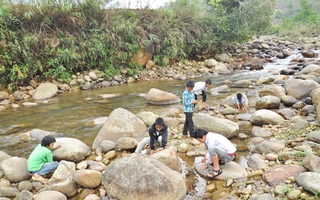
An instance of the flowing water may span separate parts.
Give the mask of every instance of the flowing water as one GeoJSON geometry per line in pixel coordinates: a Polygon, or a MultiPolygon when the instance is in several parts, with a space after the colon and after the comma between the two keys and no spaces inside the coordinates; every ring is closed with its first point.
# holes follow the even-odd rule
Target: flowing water
{"type": "MultiPolygon", "coordinates": [[[[93,120],[102,117],[106,117],[115,109],[120,107],[126,109],[135,114],[144,111],[151,111],[158,115],[169,107],[175,107],[182,110],[182,104],[178,104],[162,106],[156,106],[148,104],[146,100],[138,95],[147,92],[152,88],[155,88],[169,92],[181,97],[187,81],[175,80],[167,81],[153,80],[148,82],[141,81],[134,83],[103,88],[89,91],[77,90],[70,92],[66,92],[48,100],[48,103],[40,103],[36,106],[26,107],[22,105],[22,102],[14,102],[21,106],[15,109],[10,107],[0,112],[0,149],[12,156],[17,156],[27,158],[30,153],[38,142],[26,141],[21,138],[22,134],[33,129],[40,129],[48,131],[59,137],[67,137],[76,138],[91,146],[96,136],[101,128],[101,125],[94,125],[93,120]],[[106,100],[98,96],[101,94],[120,94],[117,97],[106,100]]],[[[221,75],[217,77],[200,77],[193,81],[203,81],[208,78],[211,78],[213,83],[210,89],[221,85],[224,80],[231,80],[232,82],[243,79],[256,79],[262,76],[272,76],[276,78],[278,75],[271,75],[270,71],[280,71],[288,66],[290,60],[289,58],[270,63],[265,64],[265,69],[258,71],[236,71],[229,75],[221,75]]],[[[222,94],[216,97],[208,96],[207,104],[212,107],[219,106],[220,102],[228,96],[238,91],[245,91],[245,89],[237,89],[231,88],[231,92],[227,94],[222,94]]],[[[195,173],[190,177],[196,181],[196,187],[201,188],[198,192],[198,197],[204,192],[206,181],[195,173]]],[[[182,155],[180,156],[187,165],[192,166],[194,161],[182,155]]],[[[241,142],[233,138],[232,142],[238,143],[241,142]]]]}

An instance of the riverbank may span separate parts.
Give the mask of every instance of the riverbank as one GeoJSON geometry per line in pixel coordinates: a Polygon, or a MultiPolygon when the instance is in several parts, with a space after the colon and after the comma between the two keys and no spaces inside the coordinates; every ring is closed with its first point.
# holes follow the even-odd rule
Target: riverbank
{"type": "MultiPolygon", "coordinates": [[[[203,113],[207,118],[211,117],[227,119],[237,122],[241,128],[255,126],[263,128],[255,132],[252,132],[258,128],[251,127],[252,130],[248,136],[239,133],[235,136],[238,140],[253,135],[255,136],[247,146],[238,146],[238,152],[250,150],[247,155],[243,155],[243,159],[248,160],[249,167],[243,166],[249,175],[241,179],[231,179],[228,172],[225,168],[226,176],[222,182],[217,181],[207,182],[210,187],[204,197],[212,198],[214,196],[219,199],[224,195],[219,192],[223,186],[227,186],[225,192],[229,192],[231,198],[254,198],[254,194],[266,193],[272,196],[279,198],[285,197],[289,198],[290,193],[299,194],[297,190],[304,191],[297,196],[290,197],[291,198],[303,198],[303,196],[310,198],[316,198],[316,194],[306,192],[307,185],[298,188],[296,179],[294,178],[297,172],[293,170],[294,173],[288,177],[282,177],[281,183],[285,184],[286,188],[285,192],[279,193],[279,191],[275,192],[275,187],[270,187],[267,179],[262,179],[272,167],[279,165],[283,168],[276,168],[270,174],[277,177],[276,171],[291,171],[284,166],[299,165],[302,160],[306,167],[308,162],[303,160],[310,151],[310,147],[312,152],[316,157],[319,156],[316,143],[310,143],[310,140],[316,140],[316,136],[309,135],[309,132],[317,129],[317,117],[312,110],[306,111],[307,115],[302,115],[304,106],[310,105],[304,96],[304,94],[311,90],[303,88],[296,93],[289,85],[285,86],[286,80],[276,79],[272,80],[271,77],[261,77],[261,79],[253,80],[248,80],[244,78],[244,81],[236,83],[234,82],[227,84],[229,89],[236,86],[245,90],[250,87],[251,89],[255,88],[261,101],[258,105],[273,112],[275,111],[274,105],[278,105],[277,112],[281,111],[281,116],[285,119],[286,123],[282,124],[266,125],[259,125],[251,117],[259,111],[253,110],[250,117],[238,113],[229,107],[224,108],[212,106],[209,112],[203,111],[195,115],[195,122],[203,113]],[[287,88],[284,91],[274,85],[266,91],[270,84],[279,82],[287,88]],[[281,103],[273,98],[263,98],[267,94],[271,94],[281,99],[281,103]],[[277,146],[272,146],[274,143],[274,139],[287,142],[279,142],[277,146]],[[282,98],[282,96],[295,96],[296,100],[292,100],[292,98],[282,98]],[[262,153],[261,149],[268,150],[262,153]],[[309,145],[305,148],[302,144],[309,145]],[[280,151],[273,152],[276,148],[280,151]],[[290,112],[286,109],[288,109],[294,112],[290,112]]],[[[163,114],[167,117],[166,121],[171,122],[170,135],[171,144],[177,147],[179,154],[185,154],[192,158],[196,156],[201,156],[204,154],[197,151],[204,148],[190,139],[184,141],[181,137],[181,129],[184,119],[181,111],[177,110],[172,114],[163,114]]],[[[295,61],[292,59],[292,66],[297,67],[302,63],[306,66],[311,63],[320,62],[316,59],[308,61],[301,57],[295,61]]],[[[311,70],[309,74],[298,75],[297,71],[302,71],[302,67],[298,70],[294,70],[296,77],[306,77],[313,78],[311,74],[317,70],[311,70]]],[[[298,80],[294,80],[295,89],[304,84],[298,80]]],[[[216,95],[218,88],[212,88],[211,93],[216,95]]],[[[241,166],[241,160],[236,160],[237,167],[241,166]]],[[[186,76],[186,78],[196,77],[194,73],[186,76]]],[[[309,166],[308,170],[315,172],[317,171],[316,167],[311,169],[309,166]]],[[[269,116],[269,112],[264,111],[263,116],[269,116]]],[[[85,159],[88,160],[95,160],[94,156],[85,159]]],[[[194,195],[194,198],[205,198],[202,196],[194,195]]],[[[127,146],[123,146],[117,150],[129,148],[127,146]]],[[[312,183],[312,180],[302,178],[308,182],[312,183]]],[[[201,127],[201,123],[196,123],[196,126],[201,127]]],[[[284,75],[287,79],[292,75],[284,75]]],[[[211,127],[211,131],[215,131],[215,127],[211,127]]],[[[299,180],[299,187],[303,184],[299,180]]],[[[110,153],[105,153],[115,155],[113,151],[110,153]]],[[[98,188],[94,191],[97,195],[98,188]]],[[[228,105],[225,101],[222,105],[228,105]]],[[[192,171],[192,168],[190,168],[189,175],[192,171]]],[[[274,75],[275,71],[269,73],[274,75]]],[[[263,199],[264,195],[259,198],[263,199]]]]}

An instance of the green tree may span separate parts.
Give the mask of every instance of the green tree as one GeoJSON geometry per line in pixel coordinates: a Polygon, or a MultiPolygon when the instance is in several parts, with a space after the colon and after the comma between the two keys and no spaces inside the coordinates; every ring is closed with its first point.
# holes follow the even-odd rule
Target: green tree
{"type": "Polygon", "coordinates": [[[304,22],[306,22],[311,24],[315,24],[319,23],[319,19],[317,13],[309,8],[309,5],[308,0],[300,0],[301,11],[293,18],[297,21],[304,22]]]}
{"type": "Polygon", "coordinates": [[[208,0],[208,5],[212,6],[211,12],[213,20],[213,25],[215,28],[215,32],[217,36],[221,41],[234,42],[232,41],[242,42],[246,41],[254,35],[261,35],[270,27],[275,5],[275,0],[265,0],[267,1],[256,0],[208,0]]]}

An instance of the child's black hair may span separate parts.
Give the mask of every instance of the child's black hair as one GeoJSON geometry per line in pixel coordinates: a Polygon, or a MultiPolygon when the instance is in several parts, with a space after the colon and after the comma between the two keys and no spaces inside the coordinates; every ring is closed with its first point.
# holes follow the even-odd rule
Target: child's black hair
{"type": "Polygon", "coordinates": [[[207,79],[205,82],[205,84],[207,84],[211,85],[212,83],[211,79],[207,79]]]}
{"type": "Polygon", "coordinates": [[[164,126],[164,122],[163,118],[160,118],[160,117],[156,119],[155,122],[156,125],[164,126]]]}
{"type": "Polygon", "coordinates": [[[190,87],[193,88],[194,86],[194,82],[191,80],[189,80],[186,85],[186,87],[190,87]]]}
{"type": "Polygon", "coordinates": [[[241,93],[237,93],[237,98],[239,101],[242,97],[242,94],[241,93]]]}
{"type": "Polygon", "coordinates": [[[49,135],[48,135],[44,137],[41,142],[41,146],[47,147],[48,146],[53,142],[56,142],[55,138],[49,135]]]}
{"type": "Polygon", "coordinates": [[[192,133],[192,137],[196,139],[201,138],[203,138],[204,135],[207,135],[208,131],[207,131],[203,129],[199,128],[200,129],[195,130],[193,134],[192,133]]]}

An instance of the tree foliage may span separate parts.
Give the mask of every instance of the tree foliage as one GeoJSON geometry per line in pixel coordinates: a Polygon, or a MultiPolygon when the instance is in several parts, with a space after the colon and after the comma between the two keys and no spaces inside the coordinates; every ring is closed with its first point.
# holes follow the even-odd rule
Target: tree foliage
{"type": "Polygon", "coordinates": [[[259,1],[261,0],[208,0],[208,3],[211,7],[213,22],[217,34],[221,39],[221,41],[225,41],[230,42],[234,41],[241,42],[246,41],[254,35],[259,35],[261,34],[270,27],[272,19],[272,14],[274,10],[275,1],[273,0],[259,1]]]}
{"type": "Polygon", "coordinates": [[[106,76],[113,76],[117,74],[123,69],[127,69],[128,75],[136,74],[142,67],[132,62],[134,55],[142,49],[146,49],[153,54],[153,59],[158,65],[162,66],[174,61],[189,58],[199,58],[206,53],[210,54],[218,50],[217,48],[231,42],[249,40],[253,34],[261,34],[270,23],[270,14],[273,8],[272,1],[248,0],[177,0],[164,9],[155,10],[145,9],[134,10],[130,9],[103,9],[100,1],[93,0],[79,1],[65,1],[59,0],[37,5],[12,4],[0,2],[0,83],[12,88],[26,84],[32,79],[41,80],[53,79],[63,82],[68,82],[73,74],[80,72],[85,73],[90,70],[97,69],[105,72],[106,76]]]}
{"type": "MultiPolygon", "coordinates": [[[[315,35],[320,34],[320,29],[319,25],[320,25],[319,17],[316,11],[312,10],[308,0],[300,0],[300,7],[299,12],[292,17],[283,17],[281,23],[272,29],[273,33],[283,36],[290,37],[292,39],[296,39],[297,37],[306,36],[311,36],[315,35]]],[[[288,4],[287,9],[292,9],[290,4],[288,4]]],[[[284,13],[289,13],[289,11],[284,11],[284,13]]]]}

